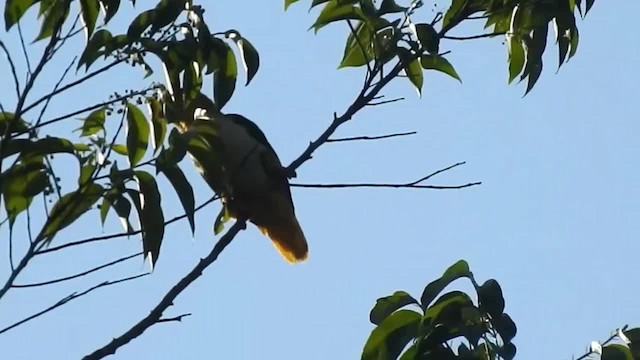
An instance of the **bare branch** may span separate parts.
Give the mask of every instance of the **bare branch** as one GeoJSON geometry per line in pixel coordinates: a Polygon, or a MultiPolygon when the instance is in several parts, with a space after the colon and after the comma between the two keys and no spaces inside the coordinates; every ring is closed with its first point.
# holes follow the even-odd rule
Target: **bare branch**
{"type": "Polygon", "coordinates": [[[45,309],[0,330],[0,334],[4,333],[25,323],[41,316],[80,297],[84,296],[95,290],[100,288],[134,280],[144,276],[149,275],[149,273],[144,273],[137,275],[128,277],[112,281],[106,281],[92,287],[82,292],[78,293],[76,292],[71,294],[45,309]]]}
{"type": "MultiPolygon", "coordinates": [[[[107,240],[122,237],[140,234],[141,230],[129,232],[124,232],[113,234],[94,237],[76,241],[45,249],[41,249],[37,251],[38,255],[52,252],[61,250],[65,248],[75,246],[82,245],[94,242],[107,240]]],[[[219,198],[217,195],[211,196],[211,198],[195,208],[195,213],[219,198]]],[[[173,223],[183,219],[187,217],[187,213],[175,217],[165,222],[164,226],[167,226],[173,223]]]]}
{"type": "Polygon", "coordinates": [[[3,41],[0,40],[0,48],[2,48],[5,53],[8,62],[10,67],[14,82],[15,90],[17,99],[21,98],[20,90],[20,86],[16,68],[12,58],[10,54],[3,41]]]}
{"type": "Polygon", "coordinates": [[[416,130],[411,132],[395,133],[386,135],[376,136],[365,136],[351,137],[331,139],[327,139],[326,143],[345,142],[349,141],[368,140],[376,140],[397,137],[413,135],[417,134],[416,130]]]}
{"type": "Polygon", "coordinates": [[[60,278],[53,280],[43,282],[26,284],[22,284],[12,285],[13,288],[23,288],[36,287],[48,285],[66,281],[82,277],[105,268],[110,267],[117,264],[139,256],[144,254],[142,252],[138,252],[138,253],[123,257],[105,264],[98,266],[86,271],[69,276],[60,278]]]}
{"type": "Polygon", "coordinates": [[[406,183],[363,183],[341,184],[297,184],[293,183],[289,185],[293,187],[310,188],[403,188],[426,189],[460,189],[474,186],[481,185],[481,182],[475,182],[458,185],[450,185],[446,186],[440,185],[422,185],[421,183],[437,175],[462,165],[466,162],[460,162],[436,171],[415,181],[406,183]]]}
{"type": "Polygon", "coordinates": [[[396,102],[399,101],[405,100],[405,98],[404,97],[400,97],[398,98],[387,100],[376,102],[370,102],[365,105],[367,106],[376,106],[383,105],[396,102]]]}
{"type": "Polygon", "coordinates": [[[25,42],[20,23],[18,20],[17,24],[18,32],[20,40],[22,50],[25,58],[25,62],[27,66],[27,70],[28,70],[27,76],[31,76],[32,73],[30,60],[27,52],[25,42]]]}
{"type": "Polygon", "coordinates": [[[162,318],[157,321],[157,323],[168,322],[181,322],[184,317],[187,317],[193,315],[190,313],[186,313],[178,316],[167,318],[162,318]]]}
{"type": "Polygon", "coordinates": [[[246,221],[242,219],[236,222],[220,239],[209,254],[205,258],[201,259],[195,267],[173,287],[169,291],[151,311],[148,315],[141,320],[123,334],[115,338],[102,348],[100,348],[83,358],[85,360],[101,359],[107,356],[115,353],[118,349],[144,333],[147,329],[160,321],[165,310],[172,305],[174,301],[188,286],[202,275],[204,270],[214,262],[220,254],[231,242],[240,230],[246,228],[246,221]]]}
{"type": "Polygon", "coordinates": [[[485,38],[497,36],[506,34],[506,32],[495,32],[493,33],[489,33],[470,36],[459,37],[457,36],[442,36],[443,39],[456,40],[468,40],[485,38]]]}

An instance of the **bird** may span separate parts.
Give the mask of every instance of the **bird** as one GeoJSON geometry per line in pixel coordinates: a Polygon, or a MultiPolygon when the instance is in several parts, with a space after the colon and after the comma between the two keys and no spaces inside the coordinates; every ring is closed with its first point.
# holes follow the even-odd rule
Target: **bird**
{"type": "Polygon", "coordinates": [[[273,244],[286,261],[293,263],[305,261],[308,255],[308,246],[307,241],[296,215],[288,178],[295,176],[295,171],[290,171],[282,165],[276,152],[258,126],[252,121],[240,114],[223,114],[207,96],[200,93],[193,102],[187,114],[192,116],[184,116],[190,120],[178,122],[178,130],[191,139],[187,148],[189,154],[201,175],[212,190],[220,196],[230,217],[238,219],[244,218],[254,224],[273,244]]]}

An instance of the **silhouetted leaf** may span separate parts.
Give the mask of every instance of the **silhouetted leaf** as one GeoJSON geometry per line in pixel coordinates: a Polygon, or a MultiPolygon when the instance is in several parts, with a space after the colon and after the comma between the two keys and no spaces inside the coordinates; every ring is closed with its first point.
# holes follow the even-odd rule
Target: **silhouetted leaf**
{"type": "Polygon", "coordinates": [[[94,111],[87,116],[84,121],[81,130],[81,136],[88,136],[93,135],[100,131],[104,129],[104,124],[106,117],[106,108],[103,107],[94,111]]]}
{"type": "Polygon", "coordinates": [[[462,309],[466,307],[473,306],[473,303],[469,296],[465,293],[460,291],[452,291],[443,295],[436,300],[433,305],[429,307],[425,310],[424,317],[425,322],[436,323],[440,323],[450,325],[454,325],[462,320],[462,309]]]}
{"type": "Polygon", "coordinates": [[[81,18],[85,26],[84,28],[86,33],[87,40],[90,39],[95,27],[99,11],[99,0],[80,0],[81,14],[81,18]]]}
{"type": "Polygon", "coordinates": [[[12,227],[18,215],[28,207],[31,203],[32,197],[43,191],[48,184],[48,180],[44,165],[41,160],[26,163],[20,162],[14,165],[0,175],[0,189],[4,198],[4,204],[7,216],[9,219],[10,226],[12,227]]]}
{"type": "Polygon", "coordinates": [[[143,249],[145,256],[150,258],[152,268],[155,267],[160,251],[165,229],[164,216],[161,204],[161,196],[154,177],[148,173],[143,171],[136,171],[135,176],[140,189],[140,197],[139,201],[140,207],[140,211],[139,215],[142,232],[143,249]]]}
{"type": "Polygon", "coordinates": [[[75,154],[75,145],[66,139],[54,137],[46,137],[34,141],[27,139],[14,139],[8,142],[3,152],[3,157],[7,157],[15,154],[20,153],[21,157],[53,154],[58,153],[64,153],[75,154]]]}
{"type": "Polygon", "coordinates": [[[429,24],[423,23],[421,24],[416,24],[415,27],[416,34],[418,39],[422,45],[422,47],[430,53],[430,54],[437,55],[439,50],[439,46],[440,38],[436,30],[429,24]]]}
{"type": "Polygon", "coordinates": [[[623,331],[623,333],[631,343],[629,345],[631,351],[634,358],[635,359],[640,359],[640,328],[634,328],[623,331]]]}
{"type": "Polygon", "coordinates": [[[161,28],[175,21],[181,12],[185,10],[185,0],[161,0],[156,6],[154,10],[154,14],[152,24],[151,32],[152,34],[161,28]]]}
{"type": "Polygon", "coordinates": [[[461,82],[461,79],[449,61],[443,57],[439,55],[423,55],[421,58],[421,64],[423,68],[428,70],[433,69],[451,76],[461,82]]]}
{"type": "Polygon", "coordinates": [[[129,161],[132,167],[136,165],[144,156],[148,146],[149,132],[149,125],[146,118],[140,109],[133,105],[127,102],[127,145],[129,161]]]}
{"type": "Polygon", "coordinates": [[[79,69],[82,65],[86,65],[87,70],[90,66],[99,56],[104,53],[99,50],[110,42],[113,38],[112,34],[108,31],[104,29],[100,29],[94,33],[88,41],[78,63],[77,68],[79,69]]]}
{"type": "Polygon", "coordinates": [[[488,313],[493,317],[496,318],[500,316],[504,310],[505,302],[501,288],[497,281],[493,279],[488,280],[477,289],[480,309],[488,313]]]}
{"type": "Polygon", "coordinates": [[[595,2],[595,0],[586,0],[586,4],[585,17],[591,9],[593,5],[595,2]]]}
{"type": "Polygon", "coordinates": [[[169,165],[167,166],[159,166],[158,170],[164,174],[173,186],[181,202],[190,225],[193,235],[195,232],[195,201],[192,187],[182,171],[177,165],[169,165]]]}
{"type": "Polygon", "coordinates": [[[214,224],[214,235],[218,235],[220,233],[224,230],[224,224],[231,218],[227,206],[223,204],[214,224]]]}
{"type": "Polygon", "coordinates": [[[602,353],[601,360],[634,360],[630,349],[624,345],[618,344],[611,344],[603,347],[602,353]]]}
{"type": "Polygon", "coordinates": [[[505,343],[510,342],[515,336],[517,331],[517,327],[509,315],[505,313],[503,313],[500,318],[495,318],[491,320],[497,332],[498,332],[505,343]]]}
{"type": "Polygon", "coordinates": [[[117,12],[119,8],[120,4],[120,0],[100,0],[101,4],[104,6],[105,12],[105,17],[104,21],[106,25],[113,17],[117,12]]]}
{"type": "Polygon", "coordinates": [[[48,237],[49,242],[55,234],[66,227],[70,225],[91,208],[104,193],[104,188],[98,184],[92,183],[78,190],[66,194],[58,200],[51,210],[42,234],[44,237],[48,237]]]}
{"type": "Polygon", "coordinates": [[[247,75],[247,80],[245,85],[249,84],[256,74],[259,68],[260,63],[259,54],[255,48],[248,40],[244,38],[240,38],[237,42],[238,47],[240,51],[242,57],[244,69],[247,75]]]}
{"type": "Polygon", "coordinates": [[[390,315],[379,325],[372,331],[365,345],[362,356],[362,360],[387,359],[395,359],[405,347],[408,342],[416,336],[421,317],[419,313],[409,310],[400,310],[390,315]]]}
{"type": "Polygon", "coordinates": [[[221,64],[221,68],[215,72],[214,79],[214,100],[217,107],[221,110],[231,97],[235,89],[237,74],[237,64],[234,53],[229,46],[225,44],[224,57],[225,61],[221,64]]]}
{"type": "Polygon", "coordinates": [[[427,308],[430,303],[435,299],[441,291],[452,282],[457,279],[463,277],[470,277],[471,275],[467,262],[463,260],[460,260],[448,268],[442,276],[438,279],[433,281],[426,286],[421,297],[421,304],[423,309],[427,308]]]}
{"type": "Polygon", "coordinates": [[[131,23],[128,28],[127,35],[131,41],[136,41],[134,40],[139,39],[141,34],[153,23],[155,15],[155,10],[151,9],[143,12],[137,15],[131,23]]]}
{"type": "Polygon", "coordinates": [[[300,0],[285,0],[284,4],[285,8],[285,10],[292,4],[300,0]]]}
{"type": "Polygon", "coordinates": [[[379,298],[370,313],[370,321],[374,324],[378,325],[388,316],[397,310],[409,304],[415,304],[419,305],[417,301],[409,294],[403,291],[396,291],[393,295],[381,298],[379,298]]]}
{"type": "Polygon", "coordinates": [[[505,344],[501,347],[496,350],[497,354],[503,358],[505,360],[510,360],[514,359],[517,352],[516,346],[512,343],[511,344],[510,342],[505,344]]]}
{"type": "Polygon", "coordinates": [[[400,6],[393,0],[383,0],[380,6],[379,11],[379,15],[383,15],[391,13],[398,13],[406,11],[407,9],[406,7],[400,6]]]}
{"type": "Polygon", "coordinates": [[[450,6],[443,17],[442,26],[443,29],[449,28],[451,26],[451,22],[458,17],[463,10],[465,5],[467,4],[469,0],[453,0],[450,6]]]}

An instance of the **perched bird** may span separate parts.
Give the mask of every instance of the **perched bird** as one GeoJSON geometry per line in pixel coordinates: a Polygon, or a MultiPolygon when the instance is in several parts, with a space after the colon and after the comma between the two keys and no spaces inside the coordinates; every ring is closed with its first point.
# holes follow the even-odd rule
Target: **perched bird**
{"type": "Polygon", "coordinates": [[[220,113],[212,102],[205,95],[201,94],[194,102],[195,114],[204,109],[206,115],[193,117],[194,121],[178,123],[181,132],[205,134],[200,142],[196,141],[187,148],[196,166],[205,180],[214,191],[220,195],[231,217],[247,219],[257,226],[260,231],[271,239],[277,249],[287,261],[294,263],[305,260],[308,253],[307,241],[296,217],[288,179],[292,174],[281,163],[275,151],[257,125],[242,115],[220,113]]]}

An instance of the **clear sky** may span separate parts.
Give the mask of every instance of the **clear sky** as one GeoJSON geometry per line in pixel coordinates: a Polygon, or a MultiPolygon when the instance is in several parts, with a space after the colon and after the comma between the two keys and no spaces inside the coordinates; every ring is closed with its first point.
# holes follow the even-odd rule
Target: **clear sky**
{"type": "MultiPolygon", "coordinates": [[[[636,21],[640,3],[632,0],[598,1],[585,21],[579,21],[581,39],[578,54],[555,75],[557,53],[550,42],[543,75],[533,92],[523,99],[524,87],[506,85],[506,50],[501,39],[443,43],[464,84],[437,73],[427,73],[421,100],[405,79],[395,80],[384,92],[389,97],[404,96],[406,101],[365,109],[339,131],[338,136],[374,135],[416,130],[416,136],[373,142],[326,144],[298,172],[296,182],[321,183],[350,182],[407,182],[462,160],[468,164],[433,179],[433,184],[450,185],[482,180],[482,186],[461,190],[365,189],[293,189],[296,210],[311,247],[308,263],[293,266],[286,263],[254,226],[241,233],[212,267],[175,302],[165,315],[194,314],[180,323],[158,324],[117,352],[117,359],[357,359],[372,328],[367,316],[376,299],[402,289],[419,296],[424,286],[457,260],[465,258],[479,281],[497,278],[506,297],[506,310],[518,325],[518,359],[568,359],[583,352],[589,341],[606,338],[610,331],[627,323],[640,327],[635,274],[639,272],[640,233],[638,111],[640,100],[636,21]]],[[[207,19],[215,32],[236,27],[261,53],[261,69],[249,88],[239,88],[225,111],[242,113],[260,126],[287,165],[331,122],[333,112],[342,113],[360,90],[362,69],[336,70],[348,29],[344,26],[328,26],[316,35],[306,30],[315,18],[307,12],[310,1],[302,1],[284,12],[282,1],[219,1],[207,5],[207,19]]],[[[185,221],[168,228],[157,267],[152,275],[120,286],[101,289],[37,320],[0,336],[0,354],[7,359],[77,359],[134,325],[213,245],[212,223],[218,209],[216,204],[197,214],[197,231],[193,238],[185,221]]],[[[78,281],[42,288],[13,290],[0,303],[0,327],[4,326],[101,281],[146,271],[143,261],[134,260],[78,281]]],[[[141,249],[140,239],[132,236],[36,259],[18,283],[34,282],[69,275],[141,249]]],[[[123,71],[115,75],[104,76],[52,103],[48,118],[107,97],[109,92],[123,86],[137,88],[144,84],[140,72],[123,71]]],[[[60,242],[121,230],[113,215],[102,230],[95,210],[55,238],[60,242]]],[[[181,213],[181,206],[165,179],[159,179],[168,218],[181,213]]],[[[65,65],[61,62],[48,67],[36,90],[42,95],[56,82],[65,65]]],[[[199,200],[204,201],[212,193],[185,161],[199,200]]],[[[13,94],[4,60],[0,61],[4,82],[0,95],[5,105],[13,94]]],[[[77,168],[61,164],[66,179],[70,191],[77,168]]],[[[1,36],[18,55],[15,31],[1,36]]],[[[24,218],[16,224],[18,240],[24,240],[24,218]]],[[[432,18],[428,3],[416,20],[432,18]]],[[[57,135],[78,126],[74,123],[57,127],[57,135]]],[[[7,276],[8,264],[1,263],[0,278],[7,276]]],[[[7,259],[7,246],[0,246],[0,259],[7,259]]],[[[6,245],[7,227],[1,227],[0,237],[6,245]]],[[[27,24],[24,31],[31,35],[38,30],[27,24]]],[[[138,1],[139,10],[153,3],[138,1]]],[[[33,10],[25,18],[34,20],[33,10]]]]}

